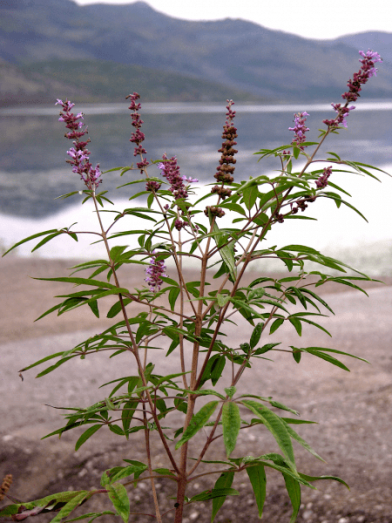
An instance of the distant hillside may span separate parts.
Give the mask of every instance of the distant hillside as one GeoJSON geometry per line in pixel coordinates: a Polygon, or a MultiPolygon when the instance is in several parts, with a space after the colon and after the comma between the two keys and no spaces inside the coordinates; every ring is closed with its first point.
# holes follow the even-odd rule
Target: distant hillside
{"type": "Polygon", "coordinates": [[[184,75],[133,65],[118,64],[114,62],[93,60],[50,60],[19,66],[19,67],[0,61],[0,105],[39,103],[51,103],[57,98],[71,98],[76,102],[122,102],[127,94],[136,91],[142,93],[144,100],[153,102],[166,101],[224,101],[229,97],[249,101],[261,99],[243,91],[208,81],[197,79],[184,75]]]}
{"type": "Polygon", "coordinates": [[[366,32],[350,35],[349,35],[338,38],[338,41],[357,49],[368,50],[369,48],[375,50],[380,54],[384,61],[392,65],[392,33],[380,32],[366,32]]]}
{"type": "MultiPolygon", "coordinates": [[[[152,100],[214,100],[228,97],[277,101],[292,101],[299,100],[326,101],[337,100],[344,89],[349,76],[358,68],[358,56],[352,47],[355,43],[355,35],[331,42],[309,40],[281,32],[271,30],[247,21],[229,19],[211,22],[192,22],[172,18],[156,11],[143,2],[121,5],[94,4],[80,7],[70,0],[0,0],[0,58],[17,67],[12,74],[40,84],[40,90],[50,89],[54,81],[94,101],[107,96],[118,96],[120,86],[127,86],[137,78],[141,89],[152,100]]],[[[392,85],[392,63],[385,62],[381,67],[377,82],[373,82],[366,88],[365,97],[370,98],[391,97],[392,85]]],[[[370,43],[385,33],[367,33],[369,42],[359,45],[377,48],[370,43]]]]}

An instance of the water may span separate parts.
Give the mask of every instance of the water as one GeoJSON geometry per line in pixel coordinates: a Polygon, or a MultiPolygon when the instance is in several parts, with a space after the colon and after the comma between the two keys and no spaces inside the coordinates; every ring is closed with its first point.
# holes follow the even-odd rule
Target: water
{"type": "MultiPolygon", "coordinates": [[[[0,126],[2,138],[0,146],[0,240],[5,247],[27,235],[53,227],[53,216],[59,228],[81,220],[79,207],[73,207],[74,200],[54,200],[58,195],[82,188],[78,177],[72,173],[65,161],[70,142],[64,138],[64,126],[55,118],[59,111],[56,106],[0,109],[0,126]]],[[[319,223],[295,222],[285,224],[272,240],[285,243],[303,242],[338,251],[348,247],[357,249],[355,258],[370,245],[380,258],[388,251],[392,236],[388,213],[392,194],[392,180],[382,174],[382,186],[376,182],[344,174],[334,176],[344,188],[355,195],[354,201],[370,220],[370,226],[353,214],[349,214],[342,229],[342,218],[347,211],[336,209],[331,201],[323,202],[318,213],[319,223]]],[[[176,155],[183,174],[197,178],[202,182],[212,181],[220,154],[216,151],[221,145],[221,135],[225,109],[221,105],[196,103],[143,104],[142,113],[148,159],[159,159],[165,151],[169,156],[176,155]]],[[[236,122],[238,129],[238,150],[235,178],[239,180],[269,172],[279,167],[275,158],[260,162],[253,153],[261,148],[273,148],[291,141],[293,134],[286,129],[292,125],[293,113],[305,110],[310,113],[307,122],[309,128],[308,139],[315,142],[324,118],[330,118],[335,114],[328,104],[263,106],[238,104],[236,122]]],[[[335,151],[344,159],[356,160],[386,168],[392,163],[392,102],[360,102],[356,110],[350,113],[348,131],[340,131],[340,136],[331,136],[320,152],[320,159],[329,151],[335,151]]],[[[133,163],[133,145],[128,141],[132,131],[126,103],[76,107],[86,113],[85,120],[89,128],[91,161],[100,163],[103,170],[133,163]]],[[[139,176],[136,171],[126,173],[122,179],[117,172],[105,174],[102,186],[118,202],[116,187],[139,176]]],[[[42,255],[54,257],[71,257],[79,254],[75,242],[62,240],[42,251],[42,255]]],[[[137,187],[131,186],[121,196],[130,196],[137,187]]],[[[149,173],[158,176],[159,170],[152,165],[149,173]]],[[[27,255],[29,251],[21,246],[18,254],[27,255]]]]}

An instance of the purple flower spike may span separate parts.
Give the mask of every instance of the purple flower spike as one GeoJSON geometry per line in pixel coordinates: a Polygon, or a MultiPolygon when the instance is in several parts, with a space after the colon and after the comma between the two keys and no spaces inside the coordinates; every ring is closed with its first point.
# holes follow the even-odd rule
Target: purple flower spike
{"type": "Polygon", "coordinates": [[[134,152],[134,156],[140,155],[141,161],[136,164],[142,174],[149,163],[143,156],[147,153],[146,149],[141,145],[145,138],[145,134],[140,130],[142,125],[144,122],[140,117],[139,111],[141,107],[141,104],[136,102],[141,96],[135,92],[127,96],[126,98],[130,98],[131,102],[129,109],[134,112],[131,113],[132,121],[132,125],[136,130],[131,136],[130,141],[136,145],[134,152]]]}
{"type": "Polygon", "coordinates": [[[347,128],[347,122],[346,118],[351,110],[355,109],[355,106],[348,107],[349,102],[355,102],[360,96],[361,86],[367,83],[368,79],[377,75],[377,69],[373,66],[376,62],[383,62],[379,54],[369,49],[366,53],[363,51],[359,51],[359,54],[364,58],[359,60],[362,65],[359,71],[353,75],[353,78],[348,81],[347,85],[349,89],[348,91],[342,94],[342,98],[347,101],[343,107],[341,104],[332,104],[333,108],[339,114],[333,119],[322,120],[328,127],[333,129],[338,127],[340,124],[347,128]]]}
{"type": "Polygon", "coordinates": [[[162,176],[167,179],[170,184],[170,190],[173,194],[176,200],[182,198],[187,198],[188,196],[187,188],[184,183],[185,177],[181,176],[179,167],[177,164],[177,160],[175,156],[170,159],[168,159],[165,153],[162,158],[167,161],[158,164],[158,166],[162,172],[162,176]]]}
{"type": "Polygon", "coordinates": [[[305,111],[295,114],[294,115],[294,120],[295,126],[287,128],[291,131],[294,131],[295,135],[293,140],[292,145],[296,146],[302,150],[304,150],[304,146],[300,144],[305,143],[306,139],[305,133],[310,129],[305,126],[306,118],[310,114],[305,111]]]}
{"type": "Polygon", "coordinates": [[[150,266],[146,270],[146,276],[145,280],[148,284],[152,292],[158,292],[163,282],[161,278],[162,276],[164,277],[168,276],[165,273],[166,267],[163,260],[157,260],[155,251],[152,252],[153,257],[150,260],[150,266]]]}
{"type": "Polygon", "coordinates": [[[64,102],[58,98],[55,105],[62,105],[59,121],[64,122],[68,131],[65,135],[66,138],[74,140],[73,143],[74,147],[70,148],[67,153],[72,159],[66,161],[72,165],[72,172],[79,174],[88,189],[93,190],[102,182],[98,163],[94,170],[89,160],[90,153],[86,147],[90,140],[84,141],[80,141],[81,137],[88,133],[87,128],[83,128],[84,124],[79,120],[83,120],[83,113],[79,113],[75,116],[71,111],[75,104],[67,100],[64,102]]]}

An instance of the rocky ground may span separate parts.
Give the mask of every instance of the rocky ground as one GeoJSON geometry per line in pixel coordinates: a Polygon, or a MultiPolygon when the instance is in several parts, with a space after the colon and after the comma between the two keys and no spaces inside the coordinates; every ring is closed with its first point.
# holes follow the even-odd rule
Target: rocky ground
{"type": "MultiPolygon", "coordinates": [[[[324,297],[336,312],[336,317],[325,318],[322,323],[333,335],[333,339],[309,325],[301,338],[287,325],[267,341],[282,341],[282,345],[330,347],[353,353],[370,361],[370,365],[345,357],[341,360],[352,369],[350,373],[310,356],[297,365],[289,354],[274,352],[273,361],[258,360],[253,372],[248,372],[240,389],[270,395],[300,412],[301,418],[317,421],[318,425],[298,426],[298,431],[328,463],[322,463],[296,444],[297,463],[299,471],[313,475],[329,474],[342,477],[352,487],[349,492],[343,485],[330,481],[316,482],[317,490],[303,489],[299,523],[392,523],[392,428],[391,421],[392,393],[392,282],[387,280],[388,285],[371,285],[368,291],[370,299],[355,290],[336,294],[330,287],[324,297]]],[[[78,433],[67,433],[61,438],[39,439],[61,425],[59,411],[48,406],[87,406],[106,395],[96,388],[105,381],[127,375],[128,362],[123,356],[110,360],[100,355],[82,360],[74,360],[65,367],[38,380],[34,380],[34,369],[23,374],[24,381],[17,375],[20,368],[50,353],[70,348],[102,327],[102,323],[80,309],[60,317],[50,316],[33,325],[33,320],[54,303],[52,296],[66,290],[62,284],[50,284],[27,279],[27,275],[42,277],[62,276],[69,262],[7,258],[1,262],[0,282],[3,296],[0,319],[1,380],[0,385],[0,478],[12,473],[15,481],[9,494],[25,501],[63,490],[98,488],[101,474],[107,468],[122,464],[122,458],[143,459],[143,442],[141,438],[127,442],[105,430],[90,439],[76,454],[73,450],[78,433]]],[[[238,475],[233,486],[244,496],[228,498],[215,520],[222,523],[258,522],[256,506],[246,475],[238,475]]],[[[291,510],[284,484],[278,474],[267,472],[267,497],[262,520],[270,523],[289,523],[291,510]]],[[[257,455],[277,451],[275,444],[263,429],[253,432],[242,431],[234,455],[257,455]]],[[[151,497],[147,482],[129,490],[133,512],[152,513],[151,497]]],[[[202,503],[187,507],[185,523],[210,521],[210,504],[202,503]]],[[[174,484],[163,480],[157,485],[159,498],[164,511],[173,507],[174,484]]],[[[103,497],[95,496],[81,513],[110,508],[103,497]]],[[[227,332],[232,342],[242,342],[241,336],[247,327],[240,321],[227,332]]],[[[168,465],[157,441],[152,438],[155,467],[168,465]]],[[[191,494],[212,486],[202,477],[189,489],[191,494]]],[[[127,272],[124,285],[140,282],[141,275],[127,272]]],[[[168,372],[172,367],[171,361],[159,356],[159,365],[168,372]]],[[[210,459],[223,458],[218,445],[210,453],[210,459]]],[[[152,517],[132,515],[130,521],[152,521],[152,517]]],[[[52,516],[40,514],[35,521],[46,523],[52,516]]],[[[206,437],[202,434],[194,447],[195,453],[206,437]]],[[[163,521],[172,521],[169,513],[163,521]]]]}

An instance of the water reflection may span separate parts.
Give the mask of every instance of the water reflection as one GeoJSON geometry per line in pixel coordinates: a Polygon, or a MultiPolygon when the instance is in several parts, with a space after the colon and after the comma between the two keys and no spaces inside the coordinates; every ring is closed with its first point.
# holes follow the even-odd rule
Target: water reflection
{"type": "MultiPolygon", "coordinates": [[[[2,214],[35,218],[49,215],[59,210],[59,202],[54,200],[58,195],[81,188],[80,181],[65,164],[66,152],[71,143],[64,139],[64,127],[57,121],[58,107],[4,108],[0,110],[0,130],[2,137],[0,145],[0,207],[2,214]]],[[[146,135],[145,145],[150,159],[159,159],[165,151],[169,156],[176,155],[183,174],[197,178],[203,182],[212,181],[219,158],[217,150],[221,145],[221,133],[225,110],[223,105],[192,103],[146,104],[142,106],[143,130],[146,135]]],[[[292,135],[287,128],[292,125],[293,113],[306,109],[310,114],[307,122],[310,129],[308,140],[317,141],[318,129],[323,126],[322,120],[335,114],[328,104],[291,105],[278,105],[272,106],[237,104],[238,156],[235,177],[240,180],[276,169],[279,163],[273,158],[258,163],[253,153],[261,148],[273,148],[291,141],[292,135]]],[[[350,114],[348,130],[341,131],[339,136],[330,136],[325,146],[320,152],[321,156],[332,150],[344,158],[377,165],[390,163],[392,156],[391,142],[392,116],[392,102],[360,102],[356,110],[350,114]]],[[[116,166],[130,165],[134,161],[132,144],[128,141],[132,131],[126,103],[120,104],[83,105],[76,109],[84,111],[89,129],[91,157],[93,163],[100,163],[103,170],[116,166]]],[[[136,172],[128,172],[122,180],[117,173],[105,173],[103,189],[113,192],[116,186],[131,180],[136,172]]],[[[151,166],[151,173],[158,174],[156,167],[151,166]]],[[[61,204],[61,209],[68,204],[68,200],[61,204]]],[[[136,186],[130,186],[136,192],[136,186]]]]}

